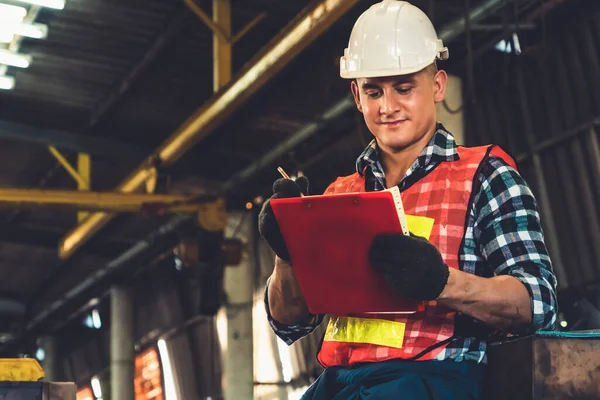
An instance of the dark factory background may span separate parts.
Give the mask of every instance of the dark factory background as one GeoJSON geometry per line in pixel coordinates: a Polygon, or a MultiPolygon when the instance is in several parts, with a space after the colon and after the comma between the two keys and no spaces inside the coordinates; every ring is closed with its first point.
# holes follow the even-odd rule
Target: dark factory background
{"type": "MultiPolygon", "coordinates": [[[[371,137],[350,95],[348,82],[339,77],[339,61],[356,18],[375,0],[49,0],[27,1],[0,0],[0,357],[37,357],[50,380],[76,382],[81,400],[115,399],[122,385],[134,384],[136,399],[296,399],[322,371],[314,355],[321,340],[322,330],[289,348],[270,331],[263,304],[264,285],[273,268],[273,255],[257,232],[257,215],[281,166],[291,174],[303,173],[311,180],[311,193],[321,193],[336,177],[353,172],[355,160],[371,137]]],[[[559,330],[570,331],[600,329],[600,1],[590,0],[413,0],[430,17],[451,53],[449,60],[439,63],[451,76],[446,102],[439,105],[439,119],[463,145],[499,144],[513,156],[539,202],[545,234],[559,286],[559,330]]]]}

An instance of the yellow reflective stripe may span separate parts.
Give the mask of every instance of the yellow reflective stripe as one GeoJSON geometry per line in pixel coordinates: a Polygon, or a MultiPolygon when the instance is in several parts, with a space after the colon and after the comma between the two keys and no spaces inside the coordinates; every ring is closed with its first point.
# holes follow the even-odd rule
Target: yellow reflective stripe
{"type": "Polygon", "coordinates": [[[327,327],[324,340],[354,343],[364,343],[384,346],[396,348],[402,348],[405,331],[405,323],[380,319],[370,318],[342,317],[334,317],[332,316],[327,327]]]}
{"type": "Polygon", "coordinates": [[[406,218],[409,231],[415,235],[420,236],[428,240],[429,240],[432,230],[434,222],[433,218],[418,216],[408,215],[407,213],[406,218]]]}

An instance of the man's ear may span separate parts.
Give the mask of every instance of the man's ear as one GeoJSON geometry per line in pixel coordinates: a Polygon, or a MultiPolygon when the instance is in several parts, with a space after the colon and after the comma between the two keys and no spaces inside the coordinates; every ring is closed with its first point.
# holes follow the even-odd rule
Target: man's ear
{"type": "Polygon", "coordinates": [[[360,100],[359,89],[358,84],[356,79],[353,79],[351,83],[351,89],[357,108],[362,114],[363,110],[360,100]]]}
{"type": "Polygon", "coordinates": [[[439,103],[443,101],[445,97],[448,78],[447,73],[443,70],[439,70],[436,74],[434,78],[434,102],[439,103]]]}

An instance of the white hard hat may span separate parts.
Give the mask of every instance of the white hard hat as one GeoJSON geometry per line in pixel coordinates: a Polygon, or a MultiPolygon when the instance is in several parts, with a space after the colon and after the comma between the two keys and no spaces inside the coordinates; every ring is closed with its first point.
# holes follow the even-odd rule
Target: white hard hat
{"type": "Polygon", "coordinates": [[[340,61],[340,77],[351,79],[358,78],[391,76],[409,74],[420,71],[438,59],[444,60],[448,58],[448,50],[438,38],[434,27],[425,13],[415,6],[405,1],[389,0],[384,0],[372,6],[361,15],[356,22],[351,33],[349,43],[340,61]]]}

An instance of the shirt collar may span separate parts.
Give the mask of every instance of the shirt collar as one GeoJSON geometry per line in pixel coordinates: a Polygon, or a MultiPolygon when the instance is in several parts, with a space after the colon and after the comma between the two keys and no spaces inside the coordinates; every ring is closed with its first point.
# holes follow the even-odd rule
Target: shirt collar
{"type": "MultiPolygon", "coordinates": [[[[438,123],[436,132],[430,141],[420,154],[415,162],[420,167],[425,167],[433,162],[455,161],[459,159],[456,142],[452,134],[447,131],[440,122],[438,123]]],[[[374,138],[357,159],[356,164],[356,171],[362,176],[366,167],[376,167],[379,163],[379,155],[376,141],[374,138]]]]}

